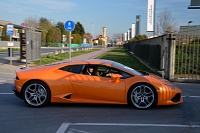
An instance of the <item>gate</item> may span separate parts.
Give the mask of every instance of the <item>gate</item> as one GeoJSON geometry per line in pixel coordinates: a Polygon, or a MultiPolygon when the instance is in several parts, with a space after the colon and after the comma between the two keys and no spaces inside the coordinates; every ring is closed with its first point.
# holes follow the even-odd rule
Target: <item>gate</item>
{"type": "Polygon", "coordinates": [[[171,81],[188,82],[199,82],[200,84],[200,33],[196,32],[192,32],[194,33],[182,33],[176,34],[176,36],[172,39],[170,48],[171,54],[169,53],[172,57],[170,60],[170,68],[169,66],[170,71],[169,73],[170,79],[171,81]]]}

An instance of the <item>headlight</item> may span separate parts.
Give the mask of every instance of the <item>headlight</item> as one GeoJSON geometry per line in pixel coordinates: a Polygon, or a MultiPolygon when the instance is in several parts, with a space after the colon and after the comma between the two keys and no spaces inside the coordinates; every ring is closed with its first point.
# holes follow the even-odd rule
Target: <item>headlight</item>
{"type": "Polygon", "coordinates": [[[170,84],[164,84],[167,86],[171,88],[171,89],[175,89],[175,86],[174,86],[170,84]]]}

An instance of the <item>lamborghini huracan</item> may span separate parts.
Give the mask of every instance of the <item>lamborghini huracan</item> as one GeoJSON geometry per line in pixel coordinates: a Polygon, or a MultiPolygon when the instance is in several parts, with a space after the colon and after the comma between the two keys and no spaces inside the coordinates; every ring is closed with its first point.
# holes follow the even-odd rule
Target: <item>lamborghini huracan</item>
{"type": "Polygon", "coordinates": [[[14,80],[14,85],[12,89],[16,96],[24,100],[26,104],[32,107],[42,107],[50,103],[81,103],[104,104],[129,104],[136,108],[141,109],[147,109],[152,107],[156,105],[172,105],[179,104],[183,102],[182,95],[181,97],[182,92],[177,86],[170,82],[160,77],[150,73],[135,70],[129,67],[119,63],[112,61],[108,60],[96,59],[91,59],[89,60],[80,61],[72,62],[66,62],[31,68],[22,68],[16,71],[16,76],[14,80]],[[91,74],[85,74],[89,67],[92,68],[91,74]]]}

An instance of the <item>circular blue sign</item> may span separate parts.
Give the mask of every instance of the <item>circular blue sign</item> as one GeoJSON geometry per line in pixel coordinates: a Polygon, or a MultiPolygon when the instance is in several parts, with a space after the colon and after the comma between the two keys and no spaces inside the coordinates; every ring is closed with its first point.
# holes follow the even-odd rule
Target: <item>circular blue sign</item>
{"type": "Polygon", "coordinates": [[[69,31],[73,31],[75,27],[75,23],[73,21],[69,20],[65,22],[64,26],[65,30],[69,31]]]}

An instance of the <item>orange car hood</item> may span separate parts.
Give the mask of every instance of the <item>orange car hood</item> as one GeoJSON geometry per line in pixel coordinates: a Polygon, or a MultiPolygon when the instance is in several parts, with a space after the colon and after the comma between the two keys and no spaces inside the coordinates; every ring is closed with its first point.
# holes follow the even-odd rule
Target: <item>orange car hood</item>
{"type": "Polygon", "coordinates": [[[157,83],[166,84],[170,84],[174,86],[177,86],[175,85],[169,81],[158,76],[153,74],[149,73],[149,75],[143,77],[145,78],[152,82],[157,83]]]}

